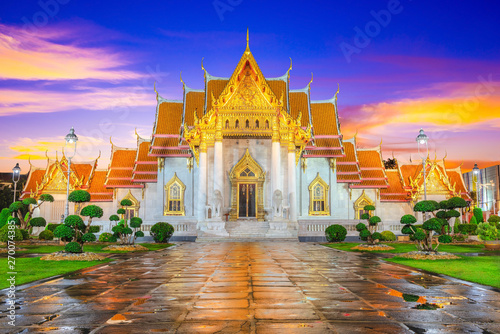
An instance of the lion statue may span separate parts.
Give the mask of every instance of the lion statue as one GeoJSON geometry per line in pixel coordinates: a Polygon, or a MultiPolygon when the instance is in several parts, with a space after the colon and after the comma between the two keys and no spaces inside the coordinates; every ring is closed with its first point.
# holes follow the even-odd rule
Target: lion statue
{"type": "Polygon", "coordinates": [[[222,217],[222,208],[223,200],[221,192],[219,190],[215,190],[212,202],[212,211],[213,217],[222,217]]]}
{"type": "Polygon", "coordinates": [[[282,216],[283,206],[282,207],[283,198],[281,190],[275,190],[273,194],[272,202],[273,214],[274,217],[280,217],[282,216]]]}

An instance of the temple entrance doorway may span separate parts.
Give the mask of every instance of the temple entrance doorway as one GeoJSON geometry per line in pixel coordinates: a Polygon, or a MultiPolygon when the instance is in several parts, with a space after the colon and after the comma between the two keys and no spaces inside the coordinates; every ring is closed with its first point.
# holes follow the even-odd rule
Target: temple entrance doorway
{"type": "Polygon", "coordinates": [[[238,218],[256,218],[256,192],[257,188],[255,183],[239,183],[238,204],[239,202],[238,211],[238,218]]]}
{"type": "Polygon", "coordinates": [[[230,170],[231,192],[231,203],[230,220],[235,221],[239,219],[256,219],[263,222],[265,216],[263,194],[264,183],[266,174],[260,166],[250,155],[247,149],[245,154],[237,164],[230,170]]]}

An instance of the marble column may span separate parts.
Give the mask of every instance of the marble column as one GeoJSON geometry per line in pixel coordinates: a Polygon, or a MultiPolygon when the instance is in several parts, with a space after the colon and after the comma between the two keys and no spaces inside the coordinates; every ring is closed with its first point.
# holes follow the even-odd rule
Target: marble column
{"type": "Polygon", "coordinates": [[[295,152],[288,150],[288,189],[289,207],[290,205],[289,212],[289,217],[290,221],[297,221],[297,209],[296,186],[296,171],[295,156],[295,152]]]}
{"type": "Polygon", "coordinates": [[[280,173],[281,167],[280,146],[280,142],[278,141],[274,142],[273,140],[272,145],[272,156],[271,177],[272,193],[273,195],[276,190],[281,190],[280,173]]]}
{"type": "Polygon", "coordinates": [[[198,220],[202,221],[205,220],[205,215],[207,200],[207,154],[206,145],[203,150],[200,144],[199,161],[199,169],[198,188],[197,186],[198,194],[198,220]]]}
{"type": "MultiPolygon", "coordinates": [[[[213,179],[214,183],[213,187],[214,191],[214,196],[216,190],[220,191],[220,195],[224,196],[224,177],[223,179],[224,174],[223,169],[224,169],[223,158],[223,150],[222,141],[216,141],[214,144],[214,166],[213,164],[214,172],[213,179]]],[[[221,219],[224,212],[223,205],[224,201],[222,201],[221,212],[219,216],[221,219]]],[[[211,213],[214,217],[215,212],[211,213]]]]}

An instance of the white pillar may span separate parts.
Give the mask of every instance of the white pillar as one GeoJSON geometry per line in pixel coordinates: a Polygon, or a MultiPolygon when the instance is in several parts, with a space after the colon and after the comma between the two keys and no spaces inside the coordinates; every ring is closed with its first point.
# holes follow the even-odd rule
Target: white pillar
{"type": "Polygon", "coordinates": [[[214,145],[214,191],[218,190],[223,194],[224,194],[223,189],[223,181],[224,183],[223,174],[224,176],[223,169],[223,149],[222,142],[220,141],[216,141],[214,145]]]}
{"type": "Polygon", "coordinates": [[[196,187],[198,190],[198,220],[205,220],[205,215],[207,195],[207,152],[200,149],[199,158],[199,172],[198,187],[196,187]]]}
{"type": "Polygon", "coordinates": [[[272,196],[276,190],[281,190],[280,175],[281,166],[280,151],[280,142],[278,141],[273,141],[272,144],[272,159],[271,176],[272,196]]]}
{"type": "Polygon", "coordinates": [[[289,217],[290,221],[297,221],[297,210],[296,187],[296,171],[295,156],[295,152],[290,152],[289,150],[288,155],[288,181],[289,203],[289,217]]]}

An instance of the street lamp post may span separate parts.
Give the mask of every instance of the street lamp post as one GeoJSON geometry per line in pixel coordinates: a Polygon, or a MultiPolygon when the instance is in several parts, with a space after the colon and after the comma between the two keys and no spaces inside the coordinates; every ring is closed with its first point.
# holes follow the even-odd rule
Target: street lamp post
{"type": "Polygon", "coordinates": [[[473,182],[475,183],[476,197],[476,207],[479,207],[479,189],[478,185],[479,169],[477,163],[475,163],[473,169],[473,182]]]}
{"type": "Polygon", "coordinates": [[[69,197],[70,181],[70,177],[71,159],[75,156],[76,152],[76,148],[78,139],[77,134],[76,136],[73,126],[70,130],[70,132],[66,135],[65,140],[65,148],[68,148],[68,150],[65,150],[65,154],[68,160],[67,179],[67,195],[66,202],[65,217],[69,217],[69,197]]]}
{"type": "Polygon", "coordinates": [[[16,200],[17,188],[17,183],[20,179],[21,172],[21,168],[19,167],[19,163],[16,163],[16,165],[13,169],[13,175],[14,191],[13,202],[17,201],[16,200]]]}
{"type": "MultiPolygon", "coordinates": [[[[424,185],[424,200],[427,200],[426,178],[426,159],[428,155],[428,136],[425,134],[423,129],[421,128],[417,137],[416,136],[416,140],[418,148],[418,152],[420,156],[422,159],[423,177],[424,185]],[[424,150],[425,147],[425,152],[424,150]]],[[[425,222],[426,217],[425,212],[423,215],[423,219],[425,222]]]]}

